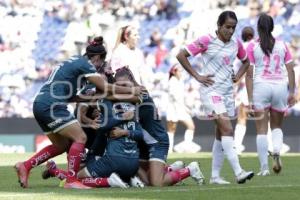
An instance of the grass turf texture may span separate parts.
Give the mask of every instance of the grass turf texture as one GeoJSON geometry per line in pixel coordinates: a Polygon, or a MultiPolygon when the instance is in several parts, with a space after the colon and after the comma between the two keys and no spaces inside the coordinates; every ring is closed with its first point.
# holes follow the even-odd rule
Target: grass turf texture
{"type": "MultiPolygon", "coordinates": [[[[171,154],[167,163],[171,163],[177,160],[182,160],[187,164],[194,160],[200,161],[200,166],[206,178],[206,185],[199,186],[190,178],[184,180],[184,183],[174,186],[160,188],[156,187],[149,187],[142,189],[132,188],[128,189],[110,188],[98,188],[90,190],[68,190],[58,187],[59,181],[53,178],[44,181],[41,177],[41,173],[44,167],[43,165],[32,170],[29,181],[29,188],[24,189],[19,186],[13,166],[16,162],[28,158],[31,154],[0,154],[0,200],[36,200],[45,199],[50,200],[87,199],[91,200],[114,199],[120,200],[125,199],[143,199],[147,200],[158,199],[176,199],[185,200],[192,199],[215,200],[219,199],[226,200],[278,200],[300,200],[300,178],[299,174],[300,158],[300,154],[287,154],[282,157],[283,165],[282,174],[276,175],[272,172],[270,176],[264,177],[256,176],[250,181],[245,184],[239,185],[235,183],[234,176],[232,170],[226,160],[221,175],[233,184],[227,185],[212,185],[208,184],[211,171],[211,154],[207,153],[199,153],[197,154],[171,154]]],[[[247,170],[252,170],[257,174],[259,167],[259,163],[256,154],[245,154],[240,157],[240,161],[243,168],[247,170]]],[[[65,168],[66,155],[62,155],[54,159],[60,167],[65,168]]],[[[270,168],[271,169],[272,160],[270,159],[270,168]]]]}

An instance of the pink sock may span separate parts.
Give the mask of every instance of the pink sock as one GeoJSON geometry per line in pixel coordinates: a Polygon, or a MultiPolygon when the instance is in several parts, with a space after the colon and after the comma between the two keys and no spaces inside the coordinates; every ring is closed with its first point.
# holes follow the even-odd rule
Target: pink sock
{"type": "Polygon", "coordinates": [[[24,162],[25,167],[29,170],[32,168],[37,166],[51,158],[52,158],[63,153],[64,152],[59,151],[53,144],[48,146],[47,146],[32,156],[31,158],[24,162]]]}
{"type": "Polygon", "coordinates": [[[81,159],[83,155],[84,151],[85,144],[74,142],[71,146],[69,150],[68,157],[68,171],[67,182],[72,182],[76,180],[77,180],[77,174],[80,168],[81,159]]]}
{"type": "Polygon", "coordinates": [[[190,176],[190,172],[188,168],[184,168],[174,171],[168,172],[168,173],[170,176],[172,180],[172,184],[178,183],[180,181],[190,176]]]}
{"type": "Polygon", "coordinates": [[[85,178],[81,180],[82,183],[87,186],[92,187],[110,187],[110,186],[107,179],[109,178],[85,178]]]}
{"type": "Polygon", "coordinates": [[[53,169],[49,169],[50,174],[53,176],[57,177],[58,179],[62,180],[67,178],[67,173],[68,175],[67,171],[57,168],[53,169]]]}

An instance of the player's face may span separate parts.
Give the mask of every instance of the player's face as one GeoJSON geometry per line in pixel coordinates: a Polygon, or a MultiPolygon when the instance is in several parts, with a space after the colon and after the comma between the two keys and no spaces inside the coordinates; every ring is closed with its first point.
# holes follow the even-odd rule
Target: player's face
{"type": "Polygon", "coordinates": [[[227,18],[225,22],[222,26],[218,26],[218,32],[219,40],[220,38],[223,42],[227,42],[230,41],[231,38],[234,33],[237,23],[237,21],[236,20],[231,18],[227,18]]]}
{"type": "Polygon", "coordinates": [[[139,38],[139,34],[137,29],[133,28],[131,31],[131,32],[128,37],[127,42],[127,43],[129,47],[129,48],[134,49],[137,45],[139,38]]]}

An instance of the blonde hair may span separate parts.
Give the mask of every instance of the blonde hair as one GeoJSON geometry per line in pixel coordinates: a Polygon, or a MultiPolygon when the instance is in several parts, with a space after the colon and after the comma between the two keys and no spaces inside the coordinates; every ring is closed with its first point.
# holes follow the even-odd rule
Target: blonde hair
{"type": "Polygon", "coordinates": [[[134,27],[130,25],[126,25],[128,26],[121,27],[118,32],[117,39],[115,43],[115,45],[113,49],[113,51],[118,47],[120,43],[122,43],[126,42],[127,38],[131,33],[131,32],[134,27]]]}

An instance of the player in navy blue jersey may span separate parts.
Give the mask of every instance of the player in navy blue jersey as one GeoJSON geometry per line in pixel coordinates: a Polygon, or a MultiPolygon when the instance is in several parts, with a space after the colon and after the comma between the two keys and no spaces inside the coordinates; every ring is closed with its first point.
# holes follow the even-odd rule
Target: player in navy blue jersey
{"type": "MultiPolygon", "coordinates": [[[[125,183],[119,178],[119,176],[124,180],[129,181],[129,179],[137,173],[139,162],[139,150],[137,146],[137,141],[143,140],[143,134],[142,129],[135,119],[131,119],[126,117],[124,119],[124,113],[133,112],[135,111],[135,107],[133,104],[125,102],[115,102],[105,99],[98,100],[98,108],[101,112],[100,123],[100,127],[97,131],[97,134],[102,135],[106,134],[114,127],[113,131],[111,131],[107,138],[107,144],[104,155],[99,159],[97,160],[92,157],[88,157],[86,167],[79,171],[78,177],[82,182],[84,184],[91,187],[127,187],[125,183]]],[[[66,177],[62,176],[66,173],[62,170],[58,169],[52,161],[51,167],[48,168],[48,172],[53,176],[56,176],[61,179],[66,177]]],[[[124,74],[116,72],[116,80],[121,79],[124,74]]]]}
{"type": "Polygon", "coordinates": [[[36,119],[40,126],[46,133],[52,144],[46,147],[24,162],[18,162],[15,166],[20,184],[24,188],[28,187],[28,178],[30,170],[34,167],[68,150],[68,174],[65,188],[73,188],[88,189],[81,182],[77,181],[76,176],[79,169],[80,161],[83,153],[86,140],[86,136],[80,125],[73,115],[67,109],[67,104],[72,101],[81,85],[81,82],[85,79],[94,84],[104,95],[116,93],[134,95],[139,95],[142,89],[138,87],[131,88],[118,86],[107,83],[96,71],[96,67],[102,65],[105,59],[107,53],[103,43],[103,38],[98,36],[86,49],[86,54],[83,56],[76,56],[64,62],[55,69],[36,97],[33,104],[33,112],[36,119]]]}

